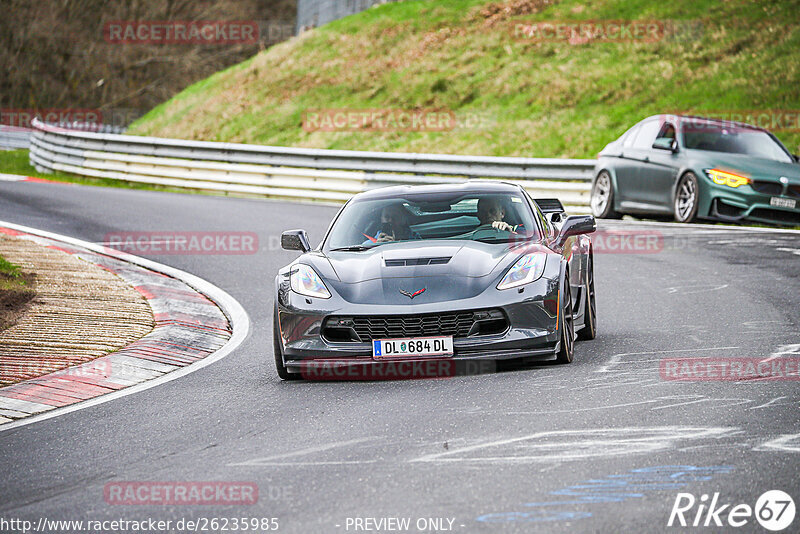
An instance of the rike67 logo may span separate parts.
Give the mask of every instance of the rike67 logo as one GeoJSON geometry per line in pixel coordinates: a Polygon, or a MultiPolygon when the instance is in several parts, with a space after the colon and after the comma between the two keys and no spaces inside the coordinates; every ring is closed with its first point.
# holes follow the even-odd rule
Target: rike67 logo
{"type": "Polygon", "coordinates": [[[724,526],[738,528],[752,523],[753,517],[764,528],[770,531],[781,531],[789,527],[793,523],[795,516],[795,504],[791,496],[780,490],[770,490],[761,495],[756,501],[754,508],[745,503],[735,504],[720,502],[720,493],[714,493],[712,497],[704,493],[698,500],[692,493],[678,493],[674,502],[667,526],[694,527],[724,526]]]}

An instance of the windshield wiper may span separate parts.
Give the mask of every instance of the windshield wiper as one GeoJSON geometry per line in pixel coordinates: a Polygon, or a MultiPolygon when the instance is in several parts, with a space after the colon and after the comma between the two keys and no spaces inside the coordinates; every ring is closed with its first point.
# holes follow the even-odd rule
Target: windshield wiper
{"type": "Polygon", "coordinates": [[[329,249],[332,251],[351,251],[355,252],[368,250],[375,247],[369,247],[362,245],[353,245],[351,246],[335,248],[329,249]]]}

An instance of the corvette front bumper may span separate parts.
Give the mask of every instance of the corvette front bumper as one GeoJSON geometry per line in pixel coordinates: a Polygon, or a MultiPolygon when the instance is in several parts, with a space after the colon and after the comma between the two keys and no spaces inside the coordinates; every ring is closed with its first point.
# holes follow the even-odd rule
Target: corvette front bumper
{"type": "MultiPolygon", "coordinates": [[[[542,278],[519,289],[499,291],[493,286],[475,297],[445,302],[417,303],[412,301],[401,307],[394,305],[367,305],[348,303],[335,294],[329,299],[306,298],[277,283],[277,311],[281,346],[285,365],[289,372],[305,373],[318,367],[320,363],[333,363],[344,366],[362,366],[386,365],[386,360],[373,360],[371,340],[336,342],[326,339],[322,332],[325,319],[331,316],[380,316],[423,315],[492,309],[502,310],[508,321],[508,326],[503,333],[454,337],[454,356],[435,359],[439,361],[462,362],[480,360],[503,360],[512,359],[553,360],[558,349],[559,333],[557,329],[558,297],[558,276],[551,278],[542,278]]],[[[399,362],[422,362],[431,360],[402,358],[399,362]]]]}

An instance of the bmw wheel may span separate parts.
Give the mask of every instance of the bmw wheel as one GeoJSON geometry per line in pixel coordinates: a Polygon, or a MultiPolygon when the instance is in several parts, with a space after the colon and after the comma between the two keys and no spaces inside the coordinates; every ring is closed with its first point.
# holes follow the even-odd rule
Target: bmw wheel
{"type": "Polygon", "coordinates": [[[592,188],[590,201],[592,213],[596,218],[615,219],[619,219],[622,215],[614,210],[614,196],[613,183],[610,174],[606,171],[602,171],[597,177],[592,188]]]}
{"type": "Polygon", "coordinates": [[[674,217],[677,222],[686,223],[694,222],[697,218],[699,190],[697,178],[693,172],[688,172],[680,178],[677,187],[674,202],[674,217]]]}
{"type": "Polygon", "coordinates": [[[560,318],[558,327],[561,333],[560,348],[556,358],[557,363],[570,363],[573,361],[574,349],[574,321],[572,308],[571,291],[569,281],[569,272],[565,273],[564,288],[560,293],[561,297],[559,312],[560,318]]]}

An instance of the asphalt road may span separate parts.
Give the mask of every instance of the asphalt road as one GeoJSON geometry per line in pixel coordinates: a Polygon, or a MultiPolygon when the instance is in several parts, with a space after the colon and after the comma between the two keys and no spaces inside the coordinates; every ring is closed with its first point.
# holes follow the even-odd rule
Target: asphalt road
{"type": "MultiPolygon", "coordinates": [[[[599,337],[577,344],[574,364],[563,366],[541,365],[513,371],[448,379],[381,382],[280,382],[272,364],[272,283],[276,270],[295,256],[276,247],[281,230],[303,226],[318,243],[336,208],[266,201],[98,188],[71,185],[0,182],[0,219],[100,243],[110,231],[242,231],[258,233],[261,250],[254,255],[142,255],[196,274],[226,290],[244,306],[253,322],[249,338],[228,357],[190,375],[137,394],[0,434],[0,519],[54,520],[177,519],[277,517],[282,532],[355,532],[358,518],[410,518],[410,533],[427,526],[418,519],[441,518],[455,532],[541,532],[664,531],[678,493],[718,495],[719,504],[754,504],[765,490],[782,489],[800,503],[800,396],[797,381],[777,380],[675,382],[663,378],[658,369],[662,358],[785,358],[800,352],[800,234],[601,224],[601,228],[656,234],[661,245],[647,251],[595,254],[599,337]],[[121,481],[209,481],[250,481],[259,485],[259,501],[254,505],[152,506],[109,505],[104,499],[104,484],[121,481]]],[[[766,532],[751,516],[741,532],[766,532]]],[[[694,521],[697,504],[685,516],[694,521]]],[[[787,530],[796,532],[799,519],[787,530]]]]}

